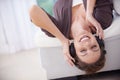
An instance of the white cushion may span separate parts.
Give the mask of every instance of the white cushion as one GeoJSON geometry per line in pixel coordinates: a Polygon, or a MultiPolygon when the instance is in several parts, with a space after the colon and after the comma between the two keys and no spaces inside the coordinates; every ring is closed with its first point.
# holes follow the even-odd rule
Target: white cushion
{"type": "MultiPolygon", "coordinates": [[[[42,66],[43,66],[47,73],[47,78],[50,79],[54,79],[58,78],[69,77],[79,75],[83,75],[86,73],[83,71],[78,69],[74,66],[75,67],[71,67],[64,58],[63,54],[62,53],[62,47],[50,47],[48,48],[40,48],[40,54],[42,66]]],[[[119,55],[120,49],[119,50],[120,46],[119,44],[120,42],[120,35],[112,37],[111,38],[105,39],[106,51],[107,51],[106,58],[106,62],[104,68],[101,69],[100,72],[103,71],[107,71],[120,69],[119,59],[120,53],[119,55]]]]}
{"type": "Polygon", "coordinates": [[[118,35],[120,35],[120,16],[116,14],[114,14],[114,18],[112,23],[110,27],[105,30],[104,31],[104,37],[107,38],[112,37],[118,35]]]}
{"type": "Polygon", "coordinates": [[[113,5],[116,12],[120,15],[120,0],[113,0],[113,5]]]}
{"type": "Polygon", "coordinates": [[[61,46],[61,42],[56,38],[48,37],[45,33],[40,30],[39,29],[36,33],[35,38],[35,42],[36,46],[41,47],[54,47],[61,46]]]}

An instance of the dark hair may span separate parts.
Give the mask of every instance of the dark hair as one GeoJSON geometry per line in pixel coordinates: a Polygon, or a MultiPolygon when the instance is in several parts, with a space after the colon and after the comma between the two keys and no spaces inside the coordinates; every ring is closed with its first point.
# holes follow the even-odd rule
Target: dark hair
{"type": "Polygon", "coordinates": [[[99,45],[101,53],[100,58],[94,63],[89,64],[84,62],[80,59],[78,57],[76,54],[75,47],[74,48],[74,43],[71,43],[70,47],[69,45],[70,51],[71,56],[75,59],[74,65],[75,63],[76,67],[80,69],[85,71],[87,74],[91,74],[96,72],[102,68],[104,67],[105,61],[105,56],[106,52],[104,44],[104,42],[101,38],[100,40],[99,37],[95,36],[96,39],[99,45]]]}

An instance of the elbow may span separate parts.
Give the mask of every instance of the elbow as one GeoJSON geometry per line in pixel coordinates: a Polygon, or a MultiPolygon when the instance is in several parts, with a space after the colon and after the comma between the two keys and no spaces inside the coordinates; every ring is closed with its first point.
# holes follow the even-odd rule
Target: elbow
{"type": "Polygon", "coordinates": [[[37,5],[33,5],[30,9],[29,11],[29,15],[32,22],[32,19],[34,19],[36,12],[36,10],[38,6],[37,5]]]}

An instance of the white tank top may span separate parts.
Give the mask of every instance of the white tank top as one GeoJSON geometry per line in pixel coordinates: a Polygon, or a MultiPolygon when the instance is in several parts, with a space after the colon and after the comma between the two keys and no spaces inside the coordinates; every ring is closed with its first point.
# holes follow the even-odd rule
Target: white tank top
{"type": "Polygon", "coordinates": [[[73,0],[72,7],[73,7],[79,4],[82,4],[84,2],[81,0],[73,0]]]}

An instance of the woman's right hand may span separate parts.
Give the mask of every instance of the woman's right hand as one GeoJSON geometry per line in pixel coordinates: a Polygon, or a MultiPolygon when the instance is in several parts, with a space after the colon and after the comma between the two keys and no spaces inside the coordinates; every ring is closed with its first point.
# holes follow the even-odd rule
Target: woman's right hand
{"type": "Polygon", "coordinates": [[[68,39],[67,39],[62,42],[63,46],[63,52],[65,60],[72,66],[74,65],[73,61],[75,61],[74,58],[72,58],[71,54],[70,56],[69,47],[70,43],[68,39]]]}

